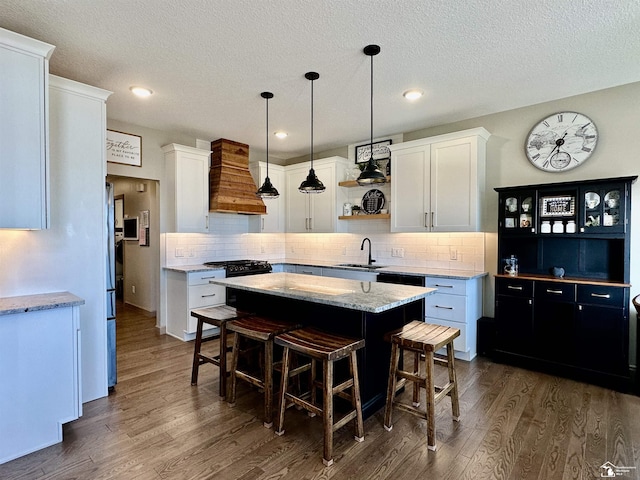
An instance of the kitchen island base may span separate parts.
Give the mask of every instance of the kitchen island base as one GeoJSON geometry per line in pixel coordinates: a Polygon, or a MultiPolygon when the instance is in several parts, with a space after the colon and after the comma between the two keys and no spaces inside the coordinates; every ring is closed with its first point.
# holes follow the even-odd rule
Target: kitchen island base
{"type": "MultiPolygon", "coordinates": [[[[251,309],[259,314],[318,328],[325,331],[354,338],[365,339],[365,347],[357,351],[358,370],[360,381],[363,417],[367,418],[385,406],[388,374],[391,350],[391,345],[384,341],[384,334],[401,327],[412,320],[406,313],[415,302],[410,303],[379,313],[372,313],[258,293],[233,289],[236,299],[236,309],[251,309]]],[[[336,379],[349,373],[336,368],[336,379]]]]}

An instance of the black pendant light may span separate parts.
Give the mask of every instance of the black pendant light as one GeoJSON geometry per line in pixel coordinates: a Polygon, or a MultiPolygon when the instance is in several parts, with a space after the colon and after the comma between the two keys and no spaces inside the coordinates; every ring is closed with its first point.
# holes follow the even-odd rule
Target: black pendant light
{"type": "Polygon", "coordinates": [[[377,45],[368,45],[363,50],[364,54],[371,57],[371,87],[370,102],[371,106],[370,133],[370,157],[365,167],[357,179],[357,183],[362,186],[368,186],[374,184],[379,184],[386,183],[386,176],[378,167],[373,158],[373,56],[377,55],[380,51],[380,47],[377,45]]]}
{"type": "Polygon", "coordinates": [[[305,78],[311,81],[311,145],[310,156],[311,164],[308,176],[301,184],[298,189],[301,193],[312,194],[324,192],[326,188],[323,184],[317,177],[313,168],[313,81],[319,79],[319,74],[316,72],[309,72],[305,74],[305,78]]]}
{"type": "Polygon", "coordinates": [[[256,193],[257,196],[266,199],[273,199],[279,197],[279,193],[275,187],[272,184],[269,177],[269,126],[268,102],[274,95],[270,92],[262,92],[261,95],[266,101],[266,176],[263,184],[256,193]]]}

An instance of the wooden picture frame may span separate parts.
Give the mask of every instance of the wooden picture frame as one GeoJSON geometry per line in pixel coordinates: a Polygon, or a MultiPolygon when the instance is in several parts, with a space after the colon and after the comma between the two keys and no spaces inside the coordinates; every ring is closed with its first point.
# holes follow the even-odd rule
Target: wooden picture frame
{"type": "Polygon", "coordinates": [[[141,136],[126,133],[113,130],[107,130],[106,141],[106,154],[107,162],[127,165],[141,167],[141,136]]]}
{"type": "MultiPolygon", "coordinates": [[[[380,141],[373,143],[373,159],[377,161],[378,160],[390,159],[391,154],[388,146],[392,144],[392,139],[380,141]]],[[[371,142],[366,144],[360,145],[355,147],[355,163],[358,164],[368,162],[371,150],[371,142]]]]}

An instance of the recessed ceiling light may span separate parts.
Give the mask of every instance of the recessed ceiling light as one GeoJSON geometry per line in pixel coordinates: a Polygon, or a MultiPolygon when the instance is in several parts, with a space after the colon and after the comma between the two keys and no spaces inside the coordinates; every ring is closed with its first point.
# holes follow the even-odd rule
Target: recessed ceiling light
{"type": "Polygon", "coordinates": [[[417,89],[412,89],[404,92],[403,95],[406,99],[410,101],[414,101],[418,99],[424,95],[424,91],[417,89]]]}
{"type": "Polygon", "coordinates": [[[276,131],[274,134],[277,138],[282,139],[286,138],[288,135],[286,132],[282,131],[276,131]]]}
{"type": "Polygon", "coordinates": [[[153,91],[147,88],[136,86],[130,86],[130,91],[137,96],[142,97],[147,97],[151,95],[152,95],[153,91]]]}

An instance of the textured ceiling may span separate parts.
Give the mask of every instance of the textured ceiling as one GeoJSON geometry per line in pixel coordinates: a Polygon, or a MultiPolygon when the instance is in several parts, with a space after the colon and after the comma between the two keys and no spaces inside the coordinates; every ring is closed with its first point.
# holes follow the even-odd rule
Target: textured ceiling
{"type": "Polygon", "coordinates": [[[383,51],[374,59],[374,135],[378,137],[410,131],[633,82],[640,81],[640,2],[633,0],[503,0],[103,0],[2,0],[0,26],[55,45],[50,67],[52,73],[115,92],[107,102],[108,118],[212,141],[221,137],[250,144],[252,149],[265,150],[265,104],[259,93],[268,89],[276,96],[269,102],[270,132],[281,129],[290,133],[285,141],[270,137],[270,155],[283,159],[308,154],[310,137],[310,82],[303,77],[308,70],[321,73],[314,85],[314,151],[320,151],[368,139],[370,134],[370,60],[361,51],[366,44],[378,43],[383,51]],[[140,101],[129,92],[130,85],[143,85],[155,91],[154,96],[140,101]],[[424,90],[425,96],[413,104],[403,99],[402,91],[416,87],[424,90]]]}

